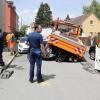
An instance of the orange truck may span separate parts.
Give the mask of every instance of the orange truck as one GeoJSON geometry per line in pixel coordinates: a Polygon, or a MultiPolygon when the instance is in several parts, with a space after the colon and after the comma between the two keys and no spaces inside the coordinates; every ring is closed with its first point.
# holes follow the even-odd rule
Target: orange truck
{"type": "Polygon", "coordinates": [[[86,46],[83,45],[81,40],[79,39],[80,37],[80,26],[76,26],[70,23],[63,21],[57,20],[54,24],[54,29],[56,29],[52,31],[54,31],[50,36],[49,34],[48,42],[46,46],[47,56],[47,58],[49,58],[53,56],[57,57],[56,58],[56,61],[62,61],[67,60],[73,62],[81,61],[86,51],[86,46]]]}

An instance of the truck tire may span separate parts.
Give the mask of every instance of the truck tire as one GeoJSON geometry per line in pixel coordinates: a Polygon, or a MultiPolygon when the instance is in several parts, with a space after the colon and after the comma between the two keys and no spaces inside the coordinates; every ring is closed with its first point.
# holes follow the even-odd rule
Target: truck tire
{"type": "Polygon", "coordinates": [[[69,62],[78,62],[79,58],[78,60],[78,57],[77,57],[71,56],[73,57],[69,57],[69,62]]]}
{"type": "Polygon", "coordinates": [[[73,62],[77,62],[78,60],[78,58],[73,58],[73,62]]]}
{"type": "Polygon", "coordinates": [[[69,62],[73,62],[73,57],[69,57],[68,61],[69,59],[69,62]]]}

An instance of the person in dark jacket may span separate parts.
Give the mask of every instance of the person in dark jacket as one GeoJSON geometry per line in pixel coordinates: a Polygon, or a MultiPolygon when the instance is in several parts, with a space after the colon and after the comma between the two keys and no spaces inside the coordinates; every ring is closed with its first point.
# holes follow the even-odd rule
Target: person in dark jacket
{"type": "Polygon", "coordinates": [[[1,29],[0,28],[0,66],[5,66],[5,62],[4,64],[2,53],[3,53],[3,44],[5,40],[6,35],[5,31],[3,34],[1,29]]]}

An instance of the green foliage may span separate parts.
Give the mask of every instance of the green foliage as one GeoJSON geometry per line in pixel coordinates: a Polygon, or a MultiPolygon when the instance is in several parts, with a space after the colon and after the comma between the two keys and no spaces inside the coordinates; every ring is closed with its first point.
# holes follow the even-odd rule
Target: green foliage
{"type": "Polygon", "coordinates": [[[47,27],[51,26],[52,22],[52,13],[48,4],[46,3],[42,4],[44,3],[42,2],[39,9],[37,13],[37,15],[35,19],[35,23],[42,26],[43,27],[47,27]]]}
{"type": "Polygon", "coordinates": [[[26,29],[29,27],[27,25],[23,25],[20,29],[20,35],[22,36],[26,35],[26,29]]]}
{"type": "Polygon", "coordinates": [[[95,0],[93,0],[91,4],[88,6],[83,6],[83,14],[92,13],[98,17],[96,18],[99,18],[100,20],[100,3],[95,0]]]}
{"type": "Polygon", "coordinates": [[[17,40],[20,36],[22,36],[21,32],[16,31],[15,33],[14,31],[14,34],[17,40]]]}

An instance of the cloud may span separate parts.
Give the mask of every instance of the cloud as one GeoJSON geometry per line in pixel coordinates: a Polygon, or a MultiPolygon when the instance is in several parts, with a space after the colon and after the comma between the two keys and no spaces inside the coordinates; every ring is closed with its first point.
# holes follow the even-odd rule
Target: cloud
{"type": "Polygon", "coordinates": [[[34,9],[33,13],[36,14],[38,11],[38,9],[34,9]]]}
{"type": "Polygon", "coordinates": [[[69,14],[70,18],[74,18],[78,16],[78,15],[73,14],[69,14]]]}
{"type": "Polygon", "coordinates": [[[23,13],[24,14],[30,13],[30,10],[24,10],[23,13]]]}
{"type": "Polygon", "coordinates": [[[26,9],[22,11],[18,11],[18,14],[21,16],[31,13],[31,10],[26,9]]]}

